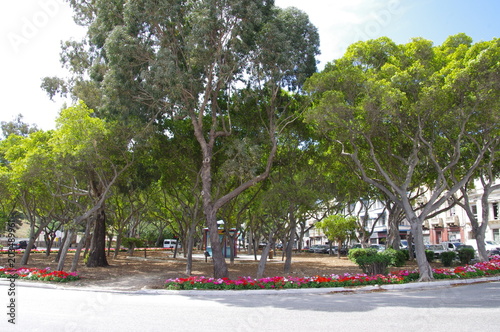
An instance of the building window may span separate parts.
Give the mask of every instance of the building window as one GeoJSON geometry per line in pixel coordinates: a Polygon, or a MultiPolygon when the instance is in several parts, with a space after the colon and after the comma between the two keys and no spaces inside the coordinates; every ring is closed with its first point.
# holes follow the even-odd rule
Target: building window
{"type": "Polygon", "coordinates": [[[494,202],[496,203],[492,203],[493,217],[494,220],[498,220],[499,218],[499,206],[498,202],[494,202]]]}
{"type": "Polygon", "coordinates": [[[498,229],[493,229],[493,241],[496,243],[500,243],[500,230],[498,229]]]}
{"type": "Polygon", "coordinates": [[[380,214],[379,213],[378,221],[379,219],[378,224],[380,226],[385,226],[386,224],[386,216],[385,212],[380,214]]]}
{"type": "Polygon", "coordinates": [[[477,209],[477,205],[471,205],[471,210],[473,214],[475,219],[478,220],[477,209]]]}

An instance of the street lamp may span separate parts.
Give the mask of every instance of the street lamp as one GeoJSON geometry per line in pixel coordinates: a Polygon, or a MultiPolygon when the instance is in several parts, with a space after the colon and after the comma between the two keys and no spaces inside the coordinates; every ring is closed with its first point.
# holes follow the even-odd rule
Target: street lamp
{"type": "Polygon", "coordinates": [[[228,232],[230,240],[230,246],[231,258],[236,257],[235,244],[235,240],[234,236],[238,233],[237,232],[236,228],[230,228],[228,232]]]}

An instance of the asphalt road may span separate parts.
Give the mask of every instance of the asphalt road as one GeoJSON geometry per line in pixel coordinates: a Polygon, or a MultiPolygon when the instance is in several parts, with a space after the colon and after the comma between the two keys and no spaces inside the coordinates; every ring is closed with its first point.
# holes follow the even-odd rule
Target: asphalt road
{"type": "Polygon", "coordinates": [[[244,291],[164,294],[107,292],[70,289],[32,287],[18,281],[15,288],[15,325],[8,322],[9,305],[8,284],[3,281],[0,285],[0,305],[5,313],[0,316],[0,331],[98,331],[142,331],[366,331],[497,331],[500,324],[500,281],[457,286],[348,293],[344,292],[328,293],[309,293],[301,291],[279,291],[263,293],[254,291],[244,291]]]}

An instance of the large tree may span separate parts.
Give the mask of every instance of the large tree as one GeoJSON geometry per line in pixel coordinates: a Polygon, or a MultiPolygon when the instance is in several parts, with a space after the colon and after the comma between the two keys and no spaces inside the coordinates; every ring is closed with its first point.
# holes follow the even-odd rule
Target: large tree
{"type": "Polygon", "coordinates": [[[478,179],[472,179],[460,189],[462,195],[462,199],[454,197],[456,204],[464,209],[471,223],[473,237],[476,241],[478,254],[480,261],[489,261],[488,253],[485,246],[485,233],[489,223],[490,217],[490,197],[493,192],[500,189],[500,184],[498,180],[500,169],[500,151],[498,147],[500,140],[498,140],[497,145],[491,146],[482,165],[478,170],[478,179]],[[478,197],[481,205],[481,218],[477,218],[477,210],[475,212],[473,206],[477,209],[476,202],[472,196],[478,197]],[[471,190],[473,190],[474,195],[471,195],[471,190]]]}
{"type": "Polygon", "coordinates": [[[228,273],[217,235],[217,211],[225,204],[251,186],[263,180],[269,175],[280,131],[292,118],[280,99],[280,89],[285,85],[293,89],[299,87],[307,76],[315,71],[319,37],[305,14],[295,9],[282,10],[274,7],[274,1],[222,0],[188,1],[184,0],[83,1],[71,0],[78,22],[88,26],[88,47],[80,43],[66,43],[63,58],[77,76],[69,87],[55,78],[44,80],[44,86],[52,94],[61,91],[69,91],[86,101],[102,115],[117,117],[129,122],[142,121],[155,124],[174,119],[189,119],[200,150],[203,207],[213,246],[214,276],[225,277],[228,273]],[[239,126],[232,121],[231,114],[239,110],[231,101],[231,95],[241,86],[256,94],[253,98],[259,101],[252,115],[261,125],[261,134],[268,137],[267,149],[263,149],[254,173],[238,186],[225,193],[215,193],[213,186],[214,156],[226,137],[230,136],[239,126]],[[81,73],[88,73],[89,80],[81,73]]]}
{"type": "Polygon", "coordinates": [[[6,199],[9,215],[14,212],[13,207],[18,206],[29,223],[30,232],[28,245],[21,260],[21,264],[27,264],[31,250],[36,239],[50,221],[51,213],[55,207],[52,196],[54,188],[51,182],[54,177],[52,172],[53,162],[51,155],[51,147],[49,143],[52,132],[36,131],[25,137],[12,134],[0,144],[0,150],[3,156],[4,162],[2,174],[2,180],[8,181],[1,186],[6,188],[7,197],[2,197],[2,201],[6,199]]]}
{"type": "Polygon", "coordinates": [[[355,232],[358,227],[355,216],[331,215],[316,224],[316,228],[317,227],[322,230],[328,239],[331,247],[333,242],[337,241],[338,245],[338,257],[340,257],[340,253],[342,246],[346,241],[346,240],[355,236],[355,232]]]}
{"type": "Polygon", "coordinates": [[[100,119],[93,116],[94,111],[90,109],[81,101],[79,104],[63,110],[57,120],[57,128],[50,142],[54,153],[54,172],[59,174],[58,191],[57,196],[66,199],[68,204],[79,205],[80,215],[75,216],[72,224],[67,227],[69,232],[74,232],[76,228],[89,218],[94,218],[92,233],[92,244],[87,262],[87,267],[108,266],[105,252],[106,228],[106,214],[105,203],[111,192],[111,189],[121,174],[132,164],[133,146],[130,134],[117,124],[100,119]]]}
{"type": "Polygon", "coordinates": [[[406,218],[410,223],[416,246],[416,255],[421,280],[429,280],[433,278],[431,269],[425,257],[422,229],[423,221],[462,187],[473,174],[488,148],[498,140],[498,76],[500,72],[498,60],[499,40],[474,44],[468,36],[461,34],[449,37],[441,46],[433,46],[432,42],[419,38],[413,39],[409,44],[397,45],[387,38],[352,44],[343,57],[328,64],[323,72],[312,77],[307,86],[316,98],[316,103],[310,114],[310,118],[339,148],[339,153],[349,156],[360,178],[378,188],[403,209],[406,218]],[[420,186],[429,187],[430,195],[418,205],[411,199],[420,186]],[[453,182],[452,177],[458,175],[458,182],[453,182]]]}

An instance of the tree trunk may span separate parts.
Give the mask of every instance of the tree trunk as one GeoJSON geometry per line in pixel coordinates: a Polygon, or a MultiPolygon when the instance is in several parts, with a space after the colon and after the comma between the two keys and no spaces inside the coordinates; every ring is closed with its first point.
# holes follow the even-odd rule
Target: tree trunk
{"type": "Polygon", "coordinates": [[[234,247],[235,235],[228,235],[229,240],[230,254],[230,265],[234,265],[235,252],[234,251],[235,248],[234,247]]]}
{"type": "MultiPolygon", "coordinates": [[[[93,234],[89,234],[86,239],[84,255],[82,256],[87,257],[88,257],[90,249],[92,248],[92,242],[93,236],[90,236],[93,234]]],[[[94,220],[92,218],[90,229],[92,229],[94,220]]]]}
{"type": "Polygon", "coordinates": [[[70,271],[71,272],[73,272],[77,270],[80,254],[82,249],[87,241],[87,237],[89,236],[91,221],[90,218],[87,222],[85,233],[81,240],[80,241],[77,247],[75,254],[70,271]]]}
{"type": "Polygon", "coordinates": [[[476,236],[476,240],[478,252],[479,260],[482,261],[487,261],[489,260],[488,255],[488,253],[485,247],[485,237],[484,232],[477,232],[476,236]]]}
{"type": "Polygon", "coordinates": [[[107,255],[108,257],[110,256],[112,243],[113,238],[113,234],[111,230],[111,233],[106,234],[108,235],[107,255]]]}
{"type": "Polygon", "coordinates": [[[117,239],[115,247],[115,249],[114,253],[113,258],[116,259],[119,253],[121,245],[123,234],[123,230],[120,230],[117,235],[117,239]]]}
{"type": "Polygon", "coordinates": [[[163,241],[164,237],[163,232],[164,234],[164,228],[166,227],[162,226],[164,227],[158,227],[158,236],[156,240],[155,245],[157,247],[162,247],[163,245],[163,241]]]}
{"type": "Polygon", "coordinates": [[[389,218],[388,233],[387,239],[386,248],[392,248],[399,251],[400,247],[401,239],[399,229],[399,223],[397,219],[395,219],[389,218]]]}
{"type": "Polygon", "coordinates": [[[46,244],[46,250],[45,254],[47,257],[50,256],[51,251],[54,243],[55,237],[54,231],[50,233],[45,233],[44,237],[46,244]]]}
{"type": "Polygon", "coordinates": [[[196,225],[194,223],[194,227],[191,227],[188,232],[187,243],[185,244],[186,248],[185,247],[186,259],[186,274],[191,276],[192,272],[192,264],[193,260],[192,258],[194,243],[194,234],[196,225]]]}
{"type": "Polygon", "coordinates": [[[68,233],[66,230],[64,233],[63,239],[62,237],[60,244],[59,245],[59,250],[57,252],[56,258],[55,258],[54,262],[59,262],[62,254],[62,250],[65,245],[66,242],[68,238],[68,233]]]}
{"type": "Polygon", "coordinates": [[[177,239],[175,243],[173,258],[175,259],[177,257],[178,249],[179,239],[177,239]]]}
{"type": "Polygon", "coordinates": [[[43,229],[48,223],[45,223],[38,228],[36,232],[34,230],[34,225],[30,233],[30,238],[27,244],[27,247],[24,252],[23,256],[21,260],[21,265],[25,265],[28,264],[29,256],[33,247],[36,238],[38,238],[41,233],[43,229]]]}
{"type": "Polygon", "coordinates": [[[71,239],[73,236],[74,232],[71,228],[70,230],[66,231],[64,245],[59,250],[60,255],[59,257],[57,270],[61,272],[64,268],[64,265],[67,253],[70,247],[71,243],[71,239]]]}
{"type": "Polygon", "coordinates": [[[415,257],[414,244],[414,240],[413,233],[411,230],[410,233],[408,235],[408,246],[409,260],[412,261],[413,261],[415,257]]]}
{"type": "Polygon", "coordinates": [[[485,232],[488,224],[489,218],[489,206],[488,199],[490,195],[491,191],[491,185],[483,185],[483,194],[481,198],[482,216],[482,221],[480,226],[476,218],[474,218],[474,223],[472,219],[471,222],[473,224],[474,234],[477,242],[477,246],[479,258],[480,261],[488,261],[489,259],[488,254],[485,247],[485,232]]]}
{"type": "Polygon", "coordinates": [[[107,261],[106,254],[106,221],[105,208],[103,203],[96,213],[93,236],[92,240],[93,244],[92,248],[87,261],[87,267],[104,267],[109,265],[107,261]]]}
{"type": "Polygon", "coordinates": [[[248,252],[247,250],[248,255],[252,254],[252,250],[254,242],[253,237],[253,233],[251,229],[252,228],[249,228],[248,233],[248,252]]]}
{"type": "Polygon", "coordinates": [[[255,238],[253,238],[252,247],[252,252],[254,257],[254,261],[257,261],[257,257],[258,245],[255,238]]]}
{"type": "Polygon", "coordinates": [[[223,253],[221,243],[219,238],[217,221],[216,218],[216,210],[215,212],[211,206],[209,208],[205,207],[205,214],[209,231],[209,235],[211,244],[212,254],[214,273],[214,278],[228,278],[229,274],[226,262],[223,253]]]}
{"type": "Polygon", "coordinates": [[[289,215],[290,223],[290,234],[288,243],[286,249],[286,258],[284,266],[284,273],[290,273],[291,269],[292,257],[293,247],[295,242],[296,224],[296,220],[295,215],[293,211],[290,211],[289,215]]]}
{"type": "Polygon", "coordinates": [[[340,259],[341,257],[342,242],[340,240],[338,244],[337,258],[340,259]]]}
{"type": "Polygon", "coordinates": [[[425,252],[425,248],[423,240],[422,222],[416,218],[411,221],[411,225],[412,233],[414,237],[415,248],[416,258],[418,266],[420,276],[419,281],[429,281],[433,280],[433,275],[432,270],[426,256],[425,252]]]}
{"type": "Polygon", "coordinates": [[[256,276],[258,280],[259,279],[262,278],[265,271],[266,264],[267,260],[272,244],[272,236],[270,236],[267,244],[262,250],[261,257],[259,262],[256,276]]]}

